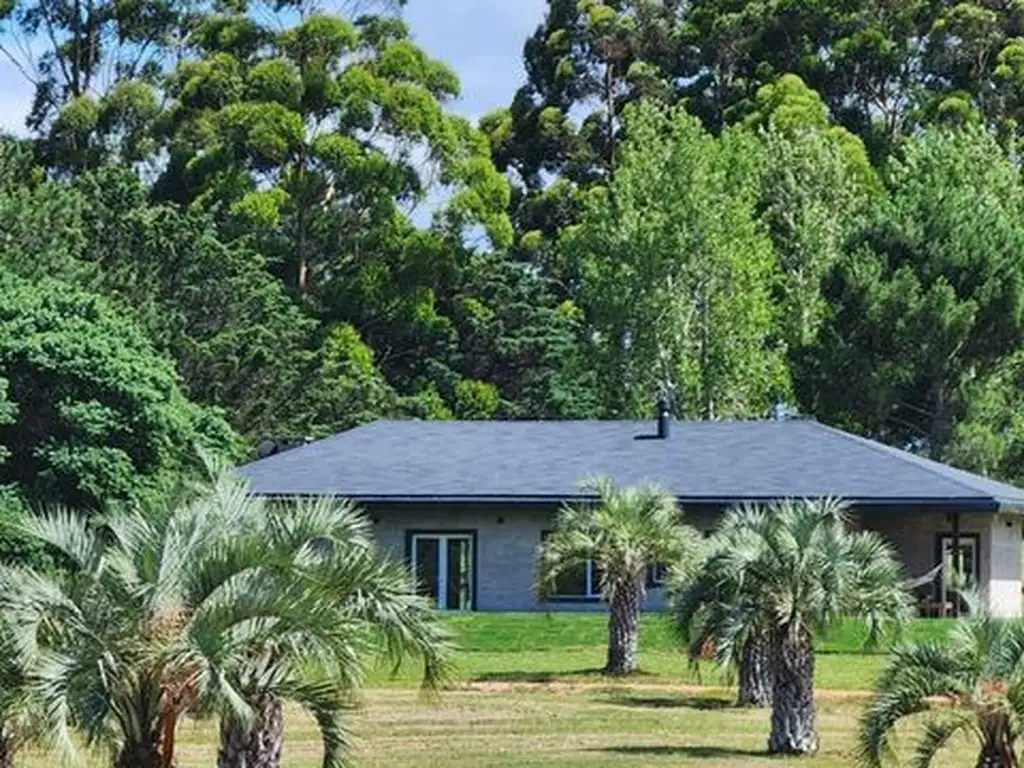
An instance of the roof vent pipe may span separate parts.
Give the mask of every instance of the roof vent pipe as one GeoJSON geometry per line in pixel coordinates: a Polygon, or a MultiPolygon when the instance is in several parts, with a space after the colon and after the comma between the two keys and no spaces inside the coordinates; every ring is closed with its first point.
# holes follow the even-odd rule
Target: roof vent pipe
{"type": "Polygon", "coordinates": [[[669,404],[666,398],[662,395],[657,402],[657,437],[660,439],[668,439],[670,434],[671,418],[671,414],[669,404]]]}

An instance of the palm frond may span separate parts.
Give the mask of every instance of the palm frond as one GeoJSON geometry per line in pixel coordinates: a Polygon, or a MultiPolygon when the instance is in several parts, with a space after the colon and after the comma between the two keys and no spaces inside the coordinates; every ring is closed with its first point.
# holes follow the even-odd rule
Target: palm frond
{"type": "Polygon", "coordinates": [[[950,739],[959,732],[972,729],[972,725],[970,721],[959,713],[953,712],[940,717],[930,719],[925,723],[922,736],[915,749],[914,757],[911,763],[912,768],[930,768],[938,752],[947,745],[950,739]]]}
{"type": "Polygon", "coordinates": [[[43,542],[59,552],[79,571],[89,573],[95,572],[101,565],[104,548],[102,540],[98,536],[86,517],[63,507],[54,507],[39,514],[26,516],[20,520],[17,527],[20,533],[27,537],[43,542]]]}
{"type": "Polygon", "coordinates": [[[329,675],[312,676],[308,674],[288,680],[276,689],[281,696],[297,703],[311,715],[317,724],[323,746],[322,768],[344,768],[349,765],[348,754],[351,747],[351,735],[345,724],[343,716],[351,706],[346,697],[346,691],[338,686],[329,675]]]}

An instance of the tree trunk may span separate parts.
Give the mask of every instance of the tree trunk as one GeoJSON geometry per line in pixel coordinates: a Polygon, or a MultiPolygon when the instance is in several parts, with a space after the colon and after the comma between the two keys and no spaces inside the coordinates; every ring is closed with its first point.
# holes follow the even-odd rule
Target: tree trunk
{"type": "Polygon", "coordinates": [[[0,768],[14,768],[14,759],[16,748],[15,743],[5,731],[0,734],[0,768]]]}
{"type": "Polygon", "coordinates": [[[124,744],[118,754],[114,764],[115,768],[162,768],[164,763],[159,745],[159,734],[154,732],[152,743],[132,743],[124,744]]]}
{"type": "Polygon", "coordinates": [[[284,730],[283,708],[280,699],[270,694],[262,694],[254,700],[249,702],[253,709],[254,721],[248,725],[226,716],[221,722],[218,768],[280,768],[284,730]]]}
{"type": "Polygon", "coordinates": [[[758,632],[751,635],[743,646],[739,672],[739,684],[738,705],[761,708],[771,707],[774,681],[774,673],[771,637],[765,632],[758,632]]]}
{"type": "Polygon", "coordinates": [[[604,672],[610,675],[626,675],[636,671],[638,660],[638,633],[640,594],[639,583],[633,582],[616,587],[613,594],[609,614],[609,642],[606,666],[604,672]]]}
{"type": "Polygon", "coordinates": [[[984,737],[983,743],[975,764],[977,768],[1020,768],[1020,762],[1015,750],[1010,723],[1006,715],[1001,712],[991,712],[986,716],[982,718],[981,731],[984,737]]]}
{"type": "Polygon", "coordinates": [[[982,747],[975,765],[978,768],[1020,768],[1020,763],[1012,747],[1005,745],[1002,746],[988,743],[982,747]]]}
{"type": "Polygon", "coordinates": [[[790,624],[777,632],[774,639],[775,649],[775,675],[774,680],[771,724],[768,751],[773,754],[814,754],[818,748],[818,738],[815,727],[814,691],[813,687],[814,659],[810,633],[802,625],[790,624]]]}

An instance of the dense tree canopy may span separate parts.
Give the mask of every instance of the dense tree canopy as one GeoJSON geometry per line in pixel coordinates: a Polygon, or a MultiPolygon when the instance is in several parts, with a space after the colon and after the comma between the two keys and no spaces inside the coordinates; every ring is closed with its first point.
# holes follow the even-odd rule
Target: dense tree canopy
{"type": "Polygon", "coordinates": [[[105,502],[167,490],[177,484],[182,473],[198,465],[202,451],[231,455],[234,437],[228,425],[215,411],[189,402],[182,392],[172,362],[158,355],[138,326],[116,313],[104,299],[52,280],[30,283],[0,270],[0,376],[6,382],[0,440],[8,459],[0,466],[0,486],[12,486],[26,501],[36,504],[59,503],[87,510],[101,508],[105,502]]]}
{"type": "Polygon", "coordinates": [[[588,346],[600,382],[605,413],[638,417],[650,411],[652,393],[661,390],[673,396],[679,414],[700,418],[750,416],[765,412],[775,396],[784,395],[789,386],[783,358],[771,339],[773,320],[771,292],[777,264],[771,241],[755,217],[754,206],[757,196],[757,147],[752,137],[740,133],[716,142],[695,120],[678,111],[664,113],[647,106],[630,117],[631,138],[623,149],[621,164],[610,188],[592,191],[582,222],[563,239],[567,257],[579,264],[581,305],[595,331],[588,346]]]}
{"type": "MultiPolygon", "coordinates": [[[[523,45],[526,80],[507,105],[472,124],[452,110],[459,74],[418,46],[402,18],[402,2],[358,3],[334,13],[304,4],[63,3],[52,0],[14,0],[2,8],[6,48],[36,88],[28,139],[0,141],[0,269],[14,305],[33,316],[43,301],[95,302],[106,331],[69,327],[60,345],[86,344],[127,332],[138,355],[97,357],[95,376],[118,382],[127,363],[165,372],[180,413],[218,407],[251,455],[259,442],[320,436],[377,418],[599,418],[648,416],[658,393],[669,394],[675,414],[694,418],[759,417],[778,400],[824,421],[1007,479],[1024,477],[1019,421],[1024,215],[1017,142],[1024,84],[1024,17],[1015,5],[974,2],[735,3],[730,0],[549,0],[544,21],[523,45]]],[[[24,421],[24,371],[0,373],[0,433],[24,421]]],[[[133,486],[105,459],[111,490],[75,476],[71,495],[90,505],[133,486]]],[[[21,506],[14,459],[0,451],[3,509],[21,506]]],[[[162,455],[184,457],[195,437],[186,428],[160,438],[162,455]]],[[[53,434],[39,433],[31,461],[58,461],[53,434]]],[[[48,368],[30,380],[34,392],[54,387],[48,368]]],[[[114,447],[93,413],[85,431],[114,447]]],[[[140,453],[124,464],[150,483],[140,453]]]]}
{"type": "Polygon", "coordinates": [[[936,456],[942,456],[971,388],[964,389],[975,377],[988,375],[1001,359],[1018,349],[1024,339],[1024,191],[1018,167],[1001,153],[993,138],[978,128],[952,132],[936,127],[905,147],[902,160],[889,164],[887,175],[888,194],[847,245],[847,255],[828,277],[825,294],[834,312],[822,334],[817,360],[819,372],[806,378],[806,404],[822,418],[902,444],[916,443],[936,456]]]}

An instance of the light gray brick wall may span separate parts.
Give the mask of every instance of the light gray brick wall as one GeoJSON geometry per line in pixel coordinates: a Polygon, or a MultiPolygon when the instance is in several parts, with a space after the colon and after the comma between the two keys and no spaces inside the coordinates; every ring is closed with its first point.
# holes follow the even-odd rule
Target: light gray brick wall
{"type": "MultiPolygon", "coordinates": [[[[535,563],[542,532],[552,529],[556,510],[536,507],[456,506],[425,504],[421,506],[407,505],[377,506],[368,510],[378,544],[398,558],[406,557],[407,536],[414,531],[449,532],[476,531],[476,604],[479,611],[600,611],[606,609],[601,603],[560,601],[543,604],[537,600],[535,586],[535,563]]],[[[646,610],[662,610],[665,604],[664,589],[652,589],[644,606],[646,610]]],[[[688,516],[692,523],[703,528],[711,527],[715,518],[711,512],[688,516]]]]}
{"type": "MultiPolygon", "coordinates": [[[[425,504],[421,506],[397,505],[370,508],[367,513],[374,521],[374,534],[380,545],[396,557],[405,558],[407,537],[411,531],[451,532],[471,531],[476,533],[476,604],[479,611],[603,611],[606,607],[601,603],[560,601],[544,603],[537,600],[535,586],[535,560],[542,532],[553,527],[555,509],[536,507],[425,504]]],[[[945,510],[894,511],[866,512],[854,517],[857,527],[878,531],[893,545],[904,564],[908,578],[923,575],[935,566],[936,534],[953,532],[945,510]]],[[[1014,528],[1005,530],[1007,519],[986,513],[962,512],[961,531],[965,534],[980,534],[979,564],[982,589],[995,582],[1015,582],[1000,585],[999,597],[993,594],[1000,614],[1012,613],[1003,603],[1009,603],[1008,593],[1019,583],[1020,571],[1006,566],[996,573],[1000,563],[1019,563],[1020,547],[1019,523],[1013,517],[1014,528]]],[[[710,509],[686,510],[686,520],[701,530],[712,529],[719,514],[710,509]]],[[[644,610],[655,611],[665,609],[664,589],[652,589],[648,595],[644,610]]]]}

